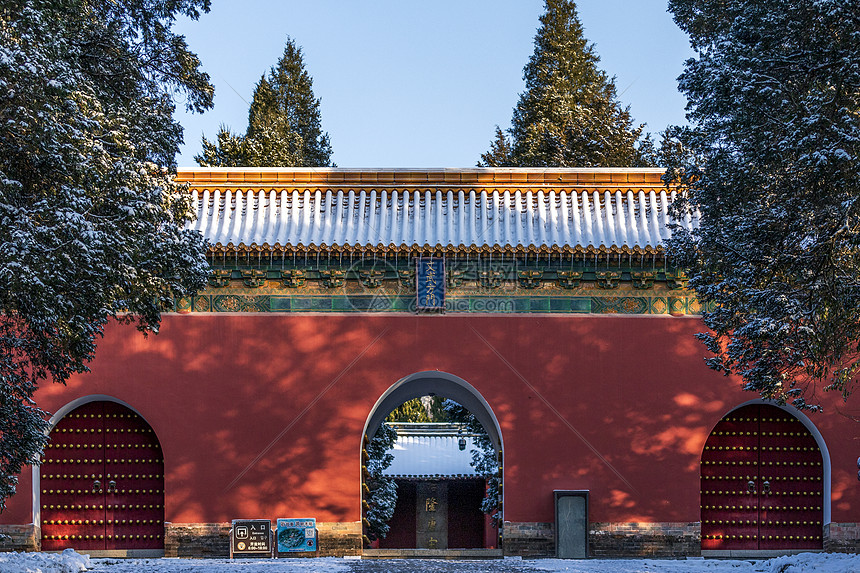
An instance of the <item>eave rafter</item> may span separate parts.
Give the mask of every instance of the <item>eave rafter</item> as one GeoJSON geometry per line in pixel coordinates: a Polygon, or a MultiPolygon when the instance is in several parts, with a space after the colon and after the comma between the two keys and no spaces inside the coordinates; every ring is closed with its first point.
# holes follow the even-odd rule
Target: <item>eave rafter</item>
{"type": "MultiPolygon", "coordinates": [[[[663,185],[661,169],[508,169],[410,170],[276,169],[205,169],[180,171],[178,179],[188,183],[197,219],[190,225],[210,240],[212,255],[247,254],[282,256],[364,254],[398,256],[433,254],[451,256],[572,256],[611,255],[663,256],[663,243],[671,234],[669,208],[674,192],[663,185]]],[[[691,228],[698,224],[695,214],[679,224],[691,228]]]]}

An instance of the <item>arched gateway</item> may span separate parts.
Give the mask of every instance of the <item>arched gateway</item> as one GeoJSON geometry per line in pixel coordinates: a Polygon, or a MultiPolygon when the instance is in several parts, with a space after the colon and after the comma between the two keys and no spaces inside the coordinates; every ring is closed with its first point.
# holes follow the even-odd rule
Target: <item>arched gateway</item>
{"type": "Polygon", "coordinates": [[[701,464],[701,520],[703,552],[716,551],[819,550],[823,548],[826,498],[825,459],[814,435],[799,419],[787,411],[773,405],[756,403],[743,406],[730,412],[719,421],[709,436],[703,451],[701,464]]]}
{"type": "Polygon", "coordinates": [[[76,406],[58,420],[51,431],[39,471],[37,498],[41,520],[41,546],[44,551],[60,550],[70,547],[80,551],[145,553],[164,551],[164,461],[159,441],[152,428],[139,414],[123,404],[107,400],[94,400],[76,406]]]}
{"type": "MultiPolygon", "coordinates": [[[[490,406],[479,392],[465,380],[449,373],[437,371],[427,371],[416,373],[401,379],[384,392],[372,409],[365,425],[363,447],[367,444],[368,440],[375,435],[380,426],[391,411],[408,400],[428,395],[438,395],[455,401],[471,412],[481,424],[487,433],[499,459],[500,485],[503,480],[502,470],[503,446],[500,425],[490,406]]],[[[366,508],[364,494],[367,490],[362,486],[363,495],[362,506],[366,508]]],[[[503,501],[499,500],[500,514],[503,509],[503,501]]],[[[418,494],[422,491],[422,484],[418,484],[418,494]]],[[[505,490],[500,486],[500,493],[505,490]]],[[[415,499],[410,498],[414,504],[415,499]]],[[[432,489],[436,485],[430,485],[432,489]]]]}
{"type": "Polygon", "coordinates": [[[394,384],[380,397],[369,414],[365,427],[365,436],[373,436],[387,416],[393,409],[411,399],[429,395],[439,395],[455,401],[471,412],[478,420],[487,432],[497,452],[502,452],[502,439],[500,426],[490,406],[477,390],[465,380],[449,373],[437,371],[427,371],[416,373],[405,377],[394,384]]]}

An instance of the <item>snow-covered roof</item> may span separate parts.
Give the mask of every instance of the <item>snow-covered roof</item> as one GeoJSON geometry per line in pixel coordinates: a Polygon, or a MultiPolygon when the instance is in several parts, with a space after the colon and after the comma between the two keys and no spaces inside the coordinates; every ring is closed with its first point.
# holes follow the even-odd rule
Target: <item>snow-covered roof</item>
{"type": "Polygon", "coordinates": [[[395,460],[383,473],[388,476],[404,478],[432,478],[477,477],[475,470],[471,465],[471,451],[475,448],[472,435],[464,434],[466,449],[459,450],[458,426],[450,424],[414,424],[403,423],[391,425],[397,430],[398,436],[392,451],[395,460]]]}
{"type": "MultiPolygon", "coordinates": [[[[418,170],[284,169],[200,169],[180,170],[178,180],[188,182],[197,218],[190,226],[201,231],[215,249],[274,251],[402,251],[423,250],[515,252],[656,252],[670,235],[668,207],[672,197],[661,182],[662,169],[507,169],[495,168],[418,170]]],[[[698,222],[692,217],[681,224],[691,228],[698,222]]]]}

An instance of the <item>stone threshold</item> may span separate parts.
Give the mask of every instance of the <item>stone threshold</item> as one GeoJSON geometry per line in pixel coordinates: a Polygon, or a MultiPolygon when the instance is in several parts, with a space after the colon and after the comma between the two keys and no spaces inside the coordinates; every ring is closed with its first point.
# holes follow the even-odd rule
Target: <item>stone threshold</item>
{"type": "Polygon", "coordinates": [[[794,555],[802,553],[823,553],[824,549],[784,549],[780,550],[701,550],[701,556],[706,558],[710,557],[713,558],[766,559],[789,555],[794,555]]]}
{"type": "MultiPolygon", "coordinates": [[[[163,558],[165,553],[163,549],[139,549],[117,550],[101,550],[75,549],[77,553],[88,555],[93,558],[124,558],[135,559],[158,558],[163,558]]],[[[44,553],[62,553],[62,550],[58,551],[44,551],[44,553]]]]}
{"type": "Polygon", "coordinates": [[[364,549],[361,556],[362,559],[479,559],[499,559],[503,558],[503,552],[499,549],[364,549]]]}

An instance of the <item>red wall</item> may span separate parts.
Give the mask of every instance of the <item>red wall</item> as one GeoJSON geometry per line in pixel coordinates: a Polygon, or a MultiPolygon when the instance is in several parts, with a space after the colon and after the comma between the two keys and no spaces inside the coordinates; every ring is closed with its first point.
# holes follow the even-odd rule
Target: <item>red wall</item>
{"type": "MultiPolygon", "coordinates": [[[[127,402],[145,417],[159,436],[165,453],[166,519],[173,522],[221,522],[240,517],[315,517],[321,521],[359,521],[359,452],[362,429],[375,401],[393,383],[414,372],[438,369],[461,377],[483,394],[501,424],[505,451],[505,520],[551,522],[553,489],[589,489],[592,521],[699,521],[699,458],[708,433],[725,412],[756,396],[739,390],[737,381],[709,371],[702,362],[703,348],[691,335],[703,328],[698,318],[631,316],[508,316],[206,315],[165,315],[160,335],[144,337],[131,328],[114,325],[108,329],[89,374],[76,377],[66,386],[46,386],[36,395],[40,407],[52,412],[82,395],[106,394],[127,402]]],[[[860,453],[857,425],[844,414],[849,408],[825,396],[827,413],[811,416],[829,446],[833,467],[833,522],[857,521],[860,501],[855,461],[860,453]]],[[[28,473],[0,521],[7,523],[32,522],[28,473]]]]}

